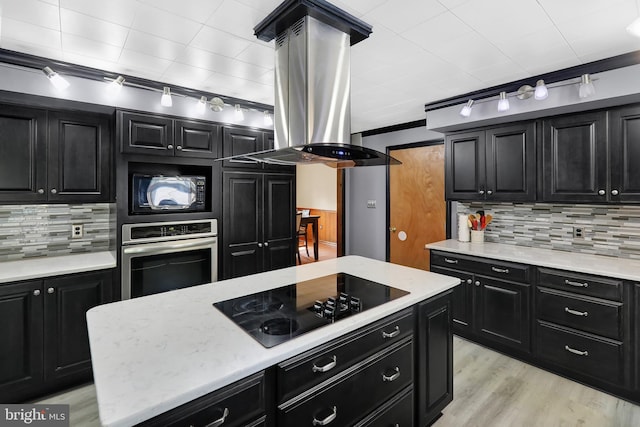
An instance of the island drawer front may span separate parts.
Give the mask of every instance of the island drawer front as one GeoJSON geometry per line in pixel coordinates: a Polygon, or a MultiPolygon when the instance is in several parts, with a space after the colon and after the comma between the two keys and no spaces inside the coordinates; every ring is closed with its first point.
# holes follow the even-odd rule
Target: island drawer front
{"type": "Polygon", "coordinates": [[[622,339],[622,303],[613,302],[578,296],[550,289],[537,288],[537,317],[540,319],[615,339],[622,339]]]}
{"type": "Polygon", "coordinates": [[[397,396],[377,409],[363,420],[353,427],[378,427],[401,426],[413,426],[414,404],[414,396],[412,388],[402,392],[397,396]]]}
{"type": "Polygon", "coordinates": [[[474,259],[461,255],[432,250],[430,254],[430,263],[433,265],[452,269],[468,271],[477,271],[481,264],[475,257],[474,259]]]}
{"type": "Polygon", "coordinates": [[[328,425],[345,426],[352,425],[403,389],[412,384],[414,373],[414,350],[412,338],[408,338],[373,355],[336,377],[334,381],[328,381],[310,389],[293,399],[278,407],[277,427],[295,427],[317,425],[323,421],[328,425]]]}
{"type": "Polygon", "coordinates": [[[624,384],[623,344],[617,341],[604,339],[570,330],[546,322],[538,321],[537,330],[537,351],[540,358],[573,372],[618,385],[624,384]]]}
{"type": "Polygon", "coordinates": [[[480,263],[480,267],[476,272],[483,275],[506,280],[527,283],[531,282],[530,278],[531,274],[530,274],[532,267],[528,265],[499,261],[487,260],[487,262],[480,263]]]}
{"type": "Polygon", "coordinates": [[[538,285],[596,297],[618,301],[622,301],[623,287],[623,281],[614,279],[605,278],[597,276],[587,275],[543,268],[539,268],[538,285]]]}
{"type": "Polygon", "coordinates": [[[323,381],[354,365],[384,346],[397,342],[406,337],[413,334],[415,319],[412,307],[376,322],[349,335],[316,348],[278,364],[277,371],[277,399],[279,403],[289,399],[302,391],[323,381]]]}
{"type": "Polygon", "coordinates": [[[213,425],[217,421],[224,420],[220,425],[227,427],[235,427],[251,425],[262,425],[256,420],[265,413],[265,380],[264,373],[260,372],[181,406],[144,422],[139,426],[151,426],[174,427],[192,426],[196,427],[213,425]]]}

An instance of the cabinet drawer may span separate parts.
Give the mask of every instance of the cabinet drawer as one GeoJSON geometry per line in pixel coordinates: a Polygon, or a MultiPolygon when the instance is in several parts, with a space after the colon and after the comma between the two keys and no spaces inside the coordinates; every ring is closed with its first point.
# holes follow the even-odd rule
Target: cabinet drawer
{"type": "Polygon", "coordinates": [[[414,373],[414,350],[412,338],[408,338],[375,354],[347,371],[328,384],[324,383],[307,391],[295,399],[278,407],[278,427],[294,427],[315,425],[324,420],[325,424],[340,426],[352,425],[401,390],[412,384],[414,373]]]}
{"type": "Polygon", "coordinates": [[[479,264],[480,266],[476,272],[486,276],[497,278],[504,280],[515,281],[519,282],[530,283],[530,274],[531,266],[527,265],[507,262],[486,260],[488,261],[479,264]]]}
{"type": "Polygon", "coordinates": [[[475,272],[481,263],[474,259],[461,255],[460,255],[432,250],[430,254],[430,262],[432,266],[438,266],[452,269],[470,271],[475,272]]]}
{"type": "Polygon", "coordinates": [[[587,297],[576,296],[566,293],[549,289],[537,288],[537,317],[540,319],[615,339],[622,339],[622,303],[610,302],[602,300],[597,300],[587,297]]]}
{"type": "Polygon", "coordinates": [[[279,364],[277,368],[277,392],[278,402],[282,402],[307,389],[325,380],[354,365],[384,346],[398,341],[405,337],[413,334],[414,322],[413,308],[412,308],[381,320],[348,336],[309,351],[279,364]]]}
{"type": "Polygon", "coordinates": [[[604,339],[555,326],[546,322],[538,321],[537,330],[537,348],[538,356],[558,366],[576,373],[622,386],[624,382],[623,370],[623,344],[617,341],[604,339]]]}
{"type": "Polygon", "coordinates": [[[572,273],[562,271],[543,268],[538,268],[539,273],[538,284],[541,286],[549,287],[590,296],[593,296],[618,301],[622,301],[623,282],[620,280],[611,279],[595,276],[572,273]]]}
{"type": "Polygon", "coordinates": [[[378,427],[401,426],[413,426],[414,404],[414,397],[412,389],[403,392],[379,408],[353,427],[378,427]]]}
{"type": "Polygon", "coordinates": [[[232,384],[149,420],[140,424],[142,426],[180,427],[185,426],[207,426],[219,421],[226,427],[247,426],[259,426],[263,419],[257,420],[265,413],[265,379],[263,371],[232,384]]]}

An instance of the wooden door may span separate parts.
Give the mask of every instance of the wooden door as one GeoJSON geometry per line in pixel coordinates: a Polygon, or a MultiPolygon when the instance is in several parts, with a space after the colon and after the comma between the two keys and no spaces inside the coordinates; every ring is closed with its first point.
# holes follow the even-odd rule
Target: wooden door
{"type": "Polygon", "coordinates": [[[444,191],[444,145],[440,143],[424,146],[391,150],[390,154],[402,162],[402,165],[390,166],[389,172],[389,262],[429,270],[429,251],[424,249],[425,244],[446,239],[446,216],[447,212],[444,191]]]}

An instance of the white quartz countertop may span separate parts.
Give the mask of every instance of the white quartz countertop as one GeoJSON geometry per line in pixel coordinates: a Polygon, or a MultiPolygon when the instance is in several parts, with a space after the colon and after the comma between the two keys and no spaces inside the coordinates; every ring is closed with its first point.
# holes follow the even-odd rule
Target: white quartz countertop
{"type": "Polygon", "coordinates": [[[101,422],[106,426],[129,426],[167,411],[296,355],[426,299],[453,287],[459,283],[459,279],[356,256],[348,256],[154,295],[104,305],[91,309],[87,315],[94,376],[101,422]],[[213,303],[338,272],[344,272],[408,291],[410,294],[312,331],[269,349],[265,348],[214,307],[213,303]]]}
{"type": "Polygon", "coordinates": [[[44,257],[29,259],[12,261],[0,262],[0,284],[4,283],[67,274],[97,270],[112,268],[116,267],[116,258],[114,253],[106,251],[102,252],[87,253],[50,257],[44,257]]]}
{"type": "Polygon", "coordinates": [[[456,240],[447,240],[425,245],[426,248],[460,254],[471,255],[492,259],[522,263],[577,272],[604,276],[634,281],[640,281],[640,261],[621,258],[569,252],[512,245],[486,242],[482,244],[460,242],[456,240]]]}

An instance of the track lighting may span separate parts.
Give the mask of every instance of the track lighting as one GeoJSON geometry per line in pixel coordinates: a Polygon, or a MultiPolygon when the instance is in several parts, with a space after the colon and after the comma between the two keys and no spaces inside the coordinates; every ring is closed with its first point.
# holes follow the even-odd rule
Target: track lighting
{"type": "Polygon", "coordinates": [[[581,76],[581,80],[579,88],[579,98],[586,98],[595,95],[595,88],[592,81],[590,74],[584,74],[581,76]]]}
{"type": "Polygon", "coordinates": [[[547,98],[548,96],[548,91],[547,87],[544,82],[544,80],[538,80],[536,84],[534,95],[535,100],[543,100],[547,98]]]}
{"type": "Polygon", "coordinates": [[[503,112],[509,110],[510,107],[506,92],[502,91],[504,92],[500,92],[498,106],[497,108],[499,112],[503,112]]]}
{"type": "Polygon", "coordinates": [[[58,90],[63,90],[67,89],[70,85],[70,83],[49,67],[47,66],[43,68],[43,71],[53,86],[58,90]]]}
{"type": "Polygon", "coordinates": [[[206,110],[207,100],[206,96],[201,96],[201,97],[198,101],[196,107],[198,113],[200,114],[204,114],[206,110]]]}
{"type": "Polygon", "coordinates": [[[172,100],[171,96],[170,89],[169,87],[164,87],[162,96],[160,102],[162,106],[167,107],[171,107],[172,105],[172,100]]]}
{"type": "Polygon", "coordinates": [[[122,88],[125,81],[125,78],[122,76],[118,76],[115,80],[111,81],[107,86],[107,91],[111,94],[115,95],[115,94],[119,93],[122,88]]]}
{"type": "Polygon", "coordinates": [[[473,109],[474,100],[470,99],[463,107],[460,112],[460,115],[463,117],[468,117],[471,115],[472,107],[473,109]]]}
{"type": "Polygon", "coordinates": [[[224,102],[221,98],[217,97],[215,97],[211,99],[210,104],[210,109],[215,112],[219,112],[223,111],[224,107],[224,102]]]}
{"type": "Polygon", "coordinates": [[[244,114],[240,105],[241,104],[235,104],[235,116],[236,120],[241,121],[245,120],[244,119],[244,114]]]}
{"type": "Polygon", "coordinates": [[[273,120],[272,116],[269,111],[264,110],[264,123],[266,126],[270,126],[273,125],[273,120]]]}

